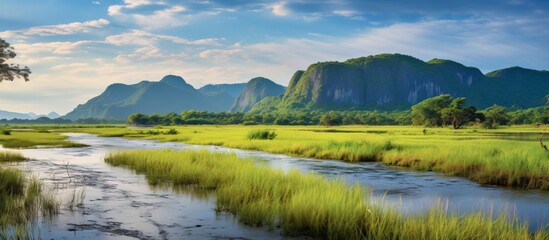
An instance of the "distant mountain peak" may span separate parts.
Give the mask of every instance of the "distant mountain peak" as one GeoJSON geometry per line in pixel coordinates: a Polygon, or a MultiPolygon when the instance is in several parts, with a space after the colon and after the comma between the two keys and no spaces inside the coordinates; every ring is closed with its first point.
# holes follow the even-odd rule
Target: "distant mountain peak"
{"type": "Polygon", "coordinates": [[[174,75],[167,75],[163,77],[159,82],[166,84],[170,86],[186,90],[195,90],[194,87],[193,87],[187,83],[186,82],[182,77],[174,75]]]}
{"type": "Polygon", "coordinates": [[[170,74],[165,76],[159,81],[162,82],[181,82],[186,83],[184,79],[181,76],[173,75],[170,74]]]}

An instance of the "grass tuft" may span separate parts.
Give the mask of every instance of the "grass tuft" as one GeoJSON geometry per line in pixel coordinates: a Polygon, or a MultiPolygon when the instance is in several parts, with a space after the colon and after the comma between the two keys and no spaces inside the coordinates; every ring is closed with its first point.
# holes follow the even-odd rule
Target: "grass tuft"
{"type": "Polygon", "coordinates": [[[262,130],[253,130],[248,133],[247,138],[250,140],[255,140],[253,139],[262,140],[271,140],[275,139],[277,135],[275,132],[268,129],[264,129],[262,130]]]}

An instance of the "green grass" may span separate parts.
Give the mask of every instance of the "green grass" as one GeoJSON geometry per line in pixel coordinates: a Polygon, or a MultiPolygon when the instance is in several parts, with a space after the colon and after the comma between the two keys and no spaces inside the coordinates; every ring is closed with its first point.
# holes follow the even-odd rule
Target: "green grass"
{"type": "Polygon", "coordinates": [[[5,151],[0,151],[0,163],[7,162],[20,162],[25,160],[28,158],[26,158],[20,153],[5,151]]]}
{"type": "Polygon", "coordinates": [[[47,131],[33,129],[35,130],[11,130],[11,135],[0,135],[0,144],[5,148],[26,148],[49,147],[82,147],[87,145],[75,143],[66,140],[67,137],[55,133],[51,133],[47,131]]]}
{"type": "MultiPolygon", "coordinates": [[[[40,182],[33,178],[29,178],[18,169],[8,168],[4,168],[0,166],[0,239],[26,239],[31,237],[27,229],[31,225],[35,223],[41,216],[50,219],[57,214],[59,206],[52,193],[43,191],[40,182]]],[[[4,152],[0,154],[0,162],[16,161],[20,161],[25,158],[20,154],[4,152]],[[1,156],[8,156],[6,159],[1,156]]]]}
{"type": "Polygon", "coordinates": [[[268,129],[259,129],[255,130],[252,130],[248,133],[247,138],[250,140],[255,140],[253,139],[262,140],[273,140],[277,135],[275,132],[268,129]]]}
{"type": "Polygon", "coordinates": [[[177,189],[184,185],[190,188],[207,189],[215,192],[218,211],[227,211],[235,214],[239,221],[246,224],[256,226],[266,225],[272,228],[280,224],[285,235],[306,235],[320,238],[335,239],[547,239],[549,234],[545,232],[529,233],[527,224],[518,224],[518,220],[512,216],[500,216],[496,218],[489,214],[476,213],[465,215],[456,215],[448,212],[442,203],[423,214],[404,216],[394,210],[388,209],[380,203],[371,201],[367,190],[357,184],[350,186],[341,179],[329,179],[313,173],[307,174],[294,170],[288,172],[257,165],[251,160],[238,158],[235,154],[213,153],[207,151],[136,150],[109,154],[104,161],[114,166],[124,166],[144,174],[151,185],[162,186],[171,186],[177,189]]]}
{"type": "Polygon", "coordinates": [[[421,170],[442,172],[449,175],[465,177],[480,183],[524,188],[549,190],[549,154],[541,148],[535,134],[549,131],[548,127],[526,126],[519,126],[488,130],[477,128],[455,130],[447,128],[427,128],[424,135],[422,127],[402,126],[345,126],[328,128],[316,126],[268,126],[272,131],[276,131],[277,138],[269,141],[260,141],[250,140],[248,136],[249,132],[261,132],[267,126],[186,126],[176,128],[178,135],[154,135],[140,134],[142,130],[119,128],[84,128],[60,129],[68,132],[73,131],[93,133],[103,136],[113,135],[131,138],[141,138],[155,140],[181,142],[202,145],[216,145],[234,148],[263,151],[288,155],[321,159],[331,159],[355,162],[360,161],[377,161],[421,170]]]}

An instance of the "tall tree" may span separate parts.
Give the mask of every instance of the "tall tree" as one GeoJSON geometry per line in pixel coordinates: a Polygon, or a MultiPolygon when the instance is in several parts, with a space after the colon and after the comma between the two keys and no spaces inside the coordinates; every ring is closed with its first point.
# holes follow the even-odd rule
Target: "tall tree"
{"type": "Polygon", "coordinates": [[[4,81],[4,80],[8,81],[12,81],[16,78],[22,78],[26,81],[29,81],[29,75],[32,73],[28,67],[20,67],[20,65],[7,63],[8,60],[17,57],[12,46],[4,40],[0,38],[0,82],[4,81]]]}
{"type": "Polygon", "coordinates": [[[451,102],[450,106],[447,107],[441,110],[441,116],[443,120],[446,124],[451,124],[454,129],[459,129],[463,127],[463,125],[475,120],[476,114],[477,109],[471,106],[469,107],[464,107],[466,100],[465,98],[459,97],[461,98],[456,98],[451,102]]]}
{"type": "Polygon", "coordinates": [[[413,124],[417,125],[434,126],[442,126],[444,122],[442,118],[442,110],[450,106],[453,100],[453,98],[448,94],[445,94],[424,100],[413,106],[412,107],[412,120],[413,124]]]}

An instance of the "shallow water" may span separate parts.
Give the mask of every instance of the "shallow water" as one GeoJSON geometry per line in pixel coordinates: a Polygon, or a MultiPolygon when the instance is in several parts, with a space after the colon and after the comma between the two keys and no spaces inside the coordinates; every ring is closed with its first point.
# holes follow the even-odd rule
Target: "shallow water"
{"type": "Polygon", "coordinates": [[[144,140],[131,140],[119,138],[102,138],[89,134],[67,134],[70,141],[87,144],[92,147],[64,149],[39,149],[21,150],[24,155],[32,159],[18,166],[32,172],[49,186],[57,187],[60,199],[70,199],[76,189],[77,196],[80,190],[85,188],[85,198],[82,206],[77,206],[73,210],[63,205],[60,216],[50,225],[40,225],[35,234],[45,239],[70,239],[74,238],[105,239],[262,239],[283,238],[278,231],[248,227],[238,223],[230,214],[215,214],[215,199],[207,193],[175,193],[171,190],[151,189],[142,175],[137,175],[129,170],[109,166],[102,160],[107,153],[123,149],[207,149],[212,151],[233,152],[243,157],[249,157],[260,163],[287,170],[293,168],[305,171],[312,171],[331,177],[342,177],[350,183],[358,182],[370,188],[375,199],[383,198],[384,202],[400,209],[405,213],[412,213],[420,212],[440,202],[448,204],[450,211],[467,212],[480,210],[487,211],[491,209],[496,213],[516,213],[522,221],[527,221],[533,231],[549,223],[549,193],[536,190],[516,190],[490,186],[484,186],[462,178],[448,177],[438,173],[413,171],[392,167],[377,163],[354,163],[298,158],[261,152],[240,150],[214,146],[199,146],[177,143],[166,143],[144,140]]]}

